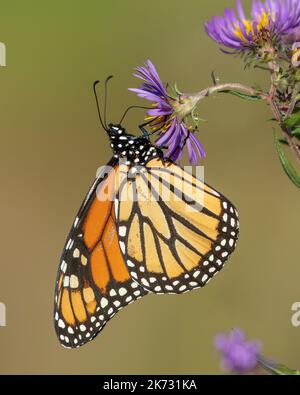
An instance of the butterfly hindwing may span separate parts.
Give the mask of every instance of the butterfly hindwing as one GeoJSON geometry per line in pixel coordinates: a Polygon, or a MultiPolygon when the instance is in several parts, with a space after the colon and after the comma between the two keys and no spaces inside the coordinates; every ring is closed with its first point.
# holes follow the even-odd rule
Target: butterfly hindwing
{"type": "Polygon", "coordinates": [[[117,223],[121,250],[131,276],[141,286],[154,293],[181,293],[204,286],[214,275],[220,271],[235,247],[238,236],[239,221],[236,209],[226,198],[173,163],[156,158],[152,160],[132,178],[120,184],[118,195],[117,223]]]}
{"type": "Polygon", "coordinates": [[[115,176],[118,171],[116,164],[112,162],[112,171],[98,177],[87,196],[76,218],[66,243],[61,259],[56,283],[54,316],[56,333],[62,345],[66,347],[79,347],[94,338],[103,328],[109,319],[113,317],[119,309],[148,293],[143,288],[133,281],[125,264],[120,250],[115,219],[114,195],[115,181],[115,176]]]}

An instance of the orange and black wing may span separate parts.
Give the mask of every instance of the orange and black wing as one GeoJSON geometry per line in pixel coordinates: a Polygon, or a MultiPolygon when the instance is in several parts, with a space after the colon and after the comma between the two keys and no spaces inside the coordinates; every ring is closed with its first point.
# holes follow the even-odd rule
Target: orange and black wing
{"type": "MultiPolygon", "coordinates": [[[[225,262],[234,250],[238,236],[239,224],[237,211],[231,203],[223,196],[210,187],[176,165],[157,159],[153,159],[131,179],[125,179],[121,181],[117,196],[119,200],[118,208],[116,213],[120,247],[126,264],[131,276],[139,285],[154,293],[182,293],[206,285],[211,278],[221,270],[225,262]]],[[[125,168],[124,177],[127,172],[125,168]]]]}
{"type": "Polygon", "coordinates": [[[103,328],[107,322],[123,307],[133,302],[147,293],[143,288],[133,281],[125,264],[120,250],[115,220],[114,194],[115,190],[115,177],[119,167],[112,161],[110,170],[97,178],[82,206],[76,218],[66,243],[61,259],[56,283],[54,317],[56,333],[62,345],[69,348],[78,347],[93,339],[103,328]]]}

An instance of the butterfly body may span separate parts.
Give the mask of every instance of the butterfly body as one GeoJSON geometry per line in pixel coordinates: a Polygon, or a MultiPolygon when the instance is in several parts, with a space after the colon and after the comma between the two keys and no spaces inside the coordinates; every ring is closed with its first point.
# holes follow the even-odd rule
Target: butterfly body
{"type": "Polygon", "coordinates": [[[90,189],[76,217],[68,237],[62,254],[57,277],[55,293],[54,314],[56,332],[61,345],[70,348],[79,347],[94,338],[121,308],[150,293],[162,294],[171,293],[180,294],[205,285],[219,272],[235,247],[238,236],[239,223],[236,208],[224,197],[206,184],[164,157],[162,151],[152,144],[147,137],[130,135],[119,125],[110,125],[106,129],[109,137],[113,155],[108,167],[99,174],[90,189]]]}
{"type": "Polygon", "coordinates": [[[114,125],[110,124],[108,128],[108,132],[110,140],[114,158],[120,159],[126,158],[126,165],[138,165],[142,166],[146,164],[149,160],[157,156],[162,157],[163,155],[162,151],[158,148],[154,146],[149,139],[143,136],[136,136],[128,134],[125,129],[118,125],[114,125]]]}

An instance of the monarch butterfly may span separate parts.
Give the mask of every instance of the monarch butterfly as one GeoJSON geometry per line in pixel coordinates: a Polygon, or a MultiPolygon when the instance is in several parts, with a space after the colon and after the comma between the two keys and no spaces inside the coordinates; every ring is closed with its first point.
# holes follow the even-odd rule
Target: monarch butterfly
{"type": "Polygon", "coordinates": [[[107,131],[113,152],[113,156],[107,169],[100,172],[88,193],[76,217],[64,247],[58,271],[55,293],[54,317],[56,333],[61,344],[68,348],[78,347],[93,339],[104,327],[107,322],[123,307],[149,293],[161,294],[172,293],[180,294],[206,285],[213,276],[220,271],[235,247],[238,236],[239,225],[237,212],[233,205],[223,196],[210,187],[163,156],[162,151],[152,144],[147,136],[135,136],[128,134],[121,125],[107,125],[102,120],[94,83],[94,87],[99,117],[103,128],[107,131]]]}

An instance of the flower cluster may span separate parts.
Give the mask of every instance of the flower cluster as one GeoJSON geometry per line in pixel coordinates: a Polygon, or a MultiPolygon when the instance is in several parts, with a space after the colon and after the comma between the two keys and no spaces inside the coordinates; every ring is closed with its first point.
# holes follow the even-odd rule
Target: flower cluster
{"type": "Polygon", "coordinates": [[[255,341],[246,341],[243,331],[239,329],[233,329],[228,335],[224,334],[220,334],[215,337],[215,346],[217,350],[221,353],[222,357],[222,368],[227,371],[238,373],[245,373],[253,370],[257,367],[258,363],[259,354],[261,350],[261,346],[259,342],[255,341]]]}
{"type": "Polygon", "coordinates": [[[203,158],[205,154],[204,150],[200,142],[194,134],[194,129],[187,126],[186,121],[187,117],[191,116],[196,104],[196,101],[193,96],[181,95],[171,96],[162,82],[152,62],[149,59],[144,66],[136,68],[136,73],[134,75],[143,81],[141,87],[136,89],[130,89],[140,97],[153,102],[153,108],[148,111],[147,122],[152,132],[158,132],[159,136],[156,142],[157,146],[167,148],[166,156],[172,160],[180,162],[182,158],[185,146],[187,147],[190,164],[197,164],[199,159],[203,158]]]}
{"type": "Polygon", "coordinates": [[[260,51],[261,55],[268,52],[272,54],[274,47],[284,35],[295,34],[294,30],[300,27],[300,4],[299,0],[266,0],[264,3],[260,1],[254,0],[252,7],[252,18],[247,18],[245,14],[240,0],[237,0],[237,16],[233,9],[226,9],[223,17],[215,16],[205,24],[206,31],[211,38],[221,45],[236,51],[243,51],[256,50],[260,51]]]}
{"type": "Polygon", "coordinates": [[[205,155],[202,145],[196,136],[198,129],[195,110],[201,100],[206,97],[219,92],[232,94],[247,100],[264,100],[269,106],[273,114],[273,119],[281,129],[282,139],[276,136],[275,144],[282,167],[293,183],[300,189],[300,177],[292,164],[285,155],[284,150],[287,146],[300,164],[300,7],[300,0],[252,0],[251,18],[244,11],[241,0],[236,0],[236,9],[226,9],[223,16],[214,16],[205,25],[205,30],[210,37],[222,46],[222,50],[227,53],[240,54],[248,66],[253,65],[269,72],[270,78],[270,87],[265,91],[257,88],[247,87],[239,83],[218,83],[218,79],[213,75],[213,85],[197,93],[191,94],[184,94],[179,92],[176,86],[172,90],[163,84],[152,62],[148,60],[144,66],[136,68],[135,76],[142,80],[142,84],[138,89],[130,89],[139,96],[151,102],[153,107],[148,111],[145,125],[149,127],[149,134],[157,133],[156,145],[168,151],[164,155],[174,161],[181,162],[186,146],[190,163],[196,165],[205,155]]]}

